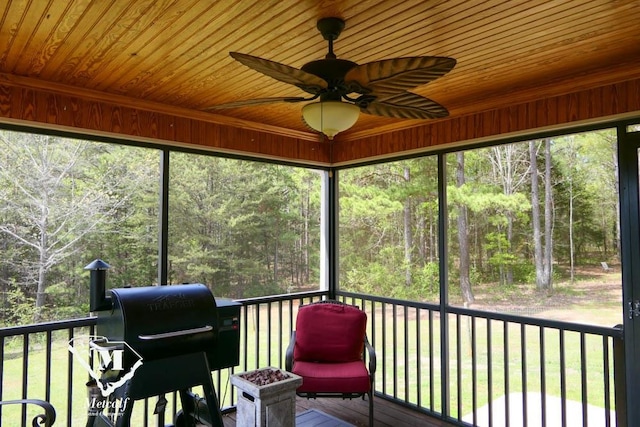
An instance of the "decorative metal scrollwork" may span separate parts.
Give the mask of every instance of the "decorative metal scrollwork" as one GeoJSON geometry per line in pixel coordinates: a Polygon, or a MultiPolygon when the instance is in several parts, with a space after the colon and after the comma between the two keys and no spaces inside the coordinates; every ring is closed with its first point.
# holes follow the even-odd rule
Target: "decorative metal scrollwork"
{"type": "Polygon", "coordinates": [[[37,399],[18,399],[20,400],[0,401],[0,405],[17,404],[26,405],[30,404],[37,405],[44,409],[44,414],[39,414],[34,417],[32,421],[32,427],[49,427],[53,425],[55,421],[56,417],[56,413],[54,407],[48,402],[43,400],[37,399]]]}

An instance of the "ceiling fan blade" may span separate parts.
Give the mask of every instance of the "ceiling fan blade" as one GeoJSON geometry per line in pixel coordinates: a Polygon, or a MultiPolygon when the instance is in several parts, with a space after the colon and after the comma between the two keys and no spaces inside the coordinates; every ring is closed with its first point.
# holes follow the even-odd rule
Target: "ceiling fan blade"
{"type": "Polygon", "coordinates": [[[312,100],[314,98],[294,97],[275,97],[271,98],[263,98],[244,100],[212,106],[204,108],[202,110],[214,110],[235,108],[249,106],[261,105],[280,102],[287,102],[292,103],[312,100]]]}
{"type": "Polygon", "coordinates": [[[448,73],[456,64],[456,60],[448,57],[425,56],[423,57],[405,57],[371,62],[354,67],[345,76],[345,81],[348,86],[353,87],[355,92],[362,93],[371,93],[382,99],[430,82],[448,73]]]}
{"type": "Polygon", "coordinates": [[[311,94],[316,94],[323,89],[328,88],[328,83],[323,79],[315,75],[302,70],[279,63],[261,58],[236,52],[230,52],[231,56],[242,64],[277,80],[294,85],[311,94]]]}
{"type": "Polygon", "coordinates": [[[449,114],[446,108],[434,101],[416,94],[409,92],[405,92],[389,97],[383,101],[374,101],[360,110],[364,113],[388,117],[406,119],[431,119],[447,117],[449,114]]]}

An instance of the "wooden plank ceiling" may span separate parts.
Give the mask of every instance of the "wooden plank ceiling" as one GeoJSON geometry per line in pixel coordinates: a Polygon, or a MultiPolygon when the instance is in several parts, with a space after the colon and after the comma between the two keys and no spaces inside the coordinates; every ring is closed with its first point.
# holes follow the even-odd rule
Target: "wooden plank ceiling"
{"type": "MultiPolygon", "coordinates": [[[[245,0],[6,0],[0,3],[0,80],[41,87],[69,88],[90,98],[117,99],[122,96],[151,105],[192,110],[200,117],[206,107],[245,99],[305,95],[301,90],[263,75],[240,64],[229,56],[230,50],[261,57],[298,68],[309,61],[323,58],[328,48],[315,26],[320,17],[337,16],[346,20],[346,28],[334,45],[337,57],[361,63],[397,57],[431,55],[454,57],[458,65],[446,76],[413,90],[448,107],[452,118],[635,78],[640,75],[640,1],[636,0],[522,0],[456,0],[438,1],[344,0],[340,1],[280,0],[249,1],[245,0]]],[[[283,128],[282,132],[304,133],[316,138],[300,120],[301,104],[280,103],[215,111],[211,117],[222,123],[252,122],[259,126],[283,128]]],[[[415,126],[421,121],[392,119],[362,114],[357,124],[342,135],[346,139],[415,126]]]]}

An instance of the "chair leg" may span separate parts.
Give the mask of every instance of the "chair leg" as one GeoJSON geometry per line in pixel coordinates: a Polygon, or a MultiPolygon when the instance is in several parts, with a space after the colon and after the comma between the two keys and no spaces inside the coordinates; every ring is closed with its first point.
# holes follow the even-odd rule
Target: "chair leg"
{"type": "Polygon", "coordinates": [[[373,390],[368,391],[369,405],[369,427],[373,427],[374,421],[373,401],[373,390]]]}

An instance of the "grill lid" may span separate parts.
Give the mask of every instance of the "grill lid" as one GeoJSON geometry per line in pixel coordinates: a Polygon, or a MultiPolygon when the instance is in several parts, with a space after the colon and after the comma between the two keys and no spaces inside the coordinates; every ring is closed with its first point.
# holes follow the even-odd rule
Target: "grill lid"
{"type": "Polygon", "coordinates": [[[111,310],[99,312],[98,330],[100,334],[112,340],[124,341],[141,354],[144,359],[156,359],[200,351],[212,351],[216,344],[218,329],[218,320],[215,298],[208,288],[202,284],[191,284],[187,285],[158,286],[112,289],[111,291],[113,305],[111,310]]]}

